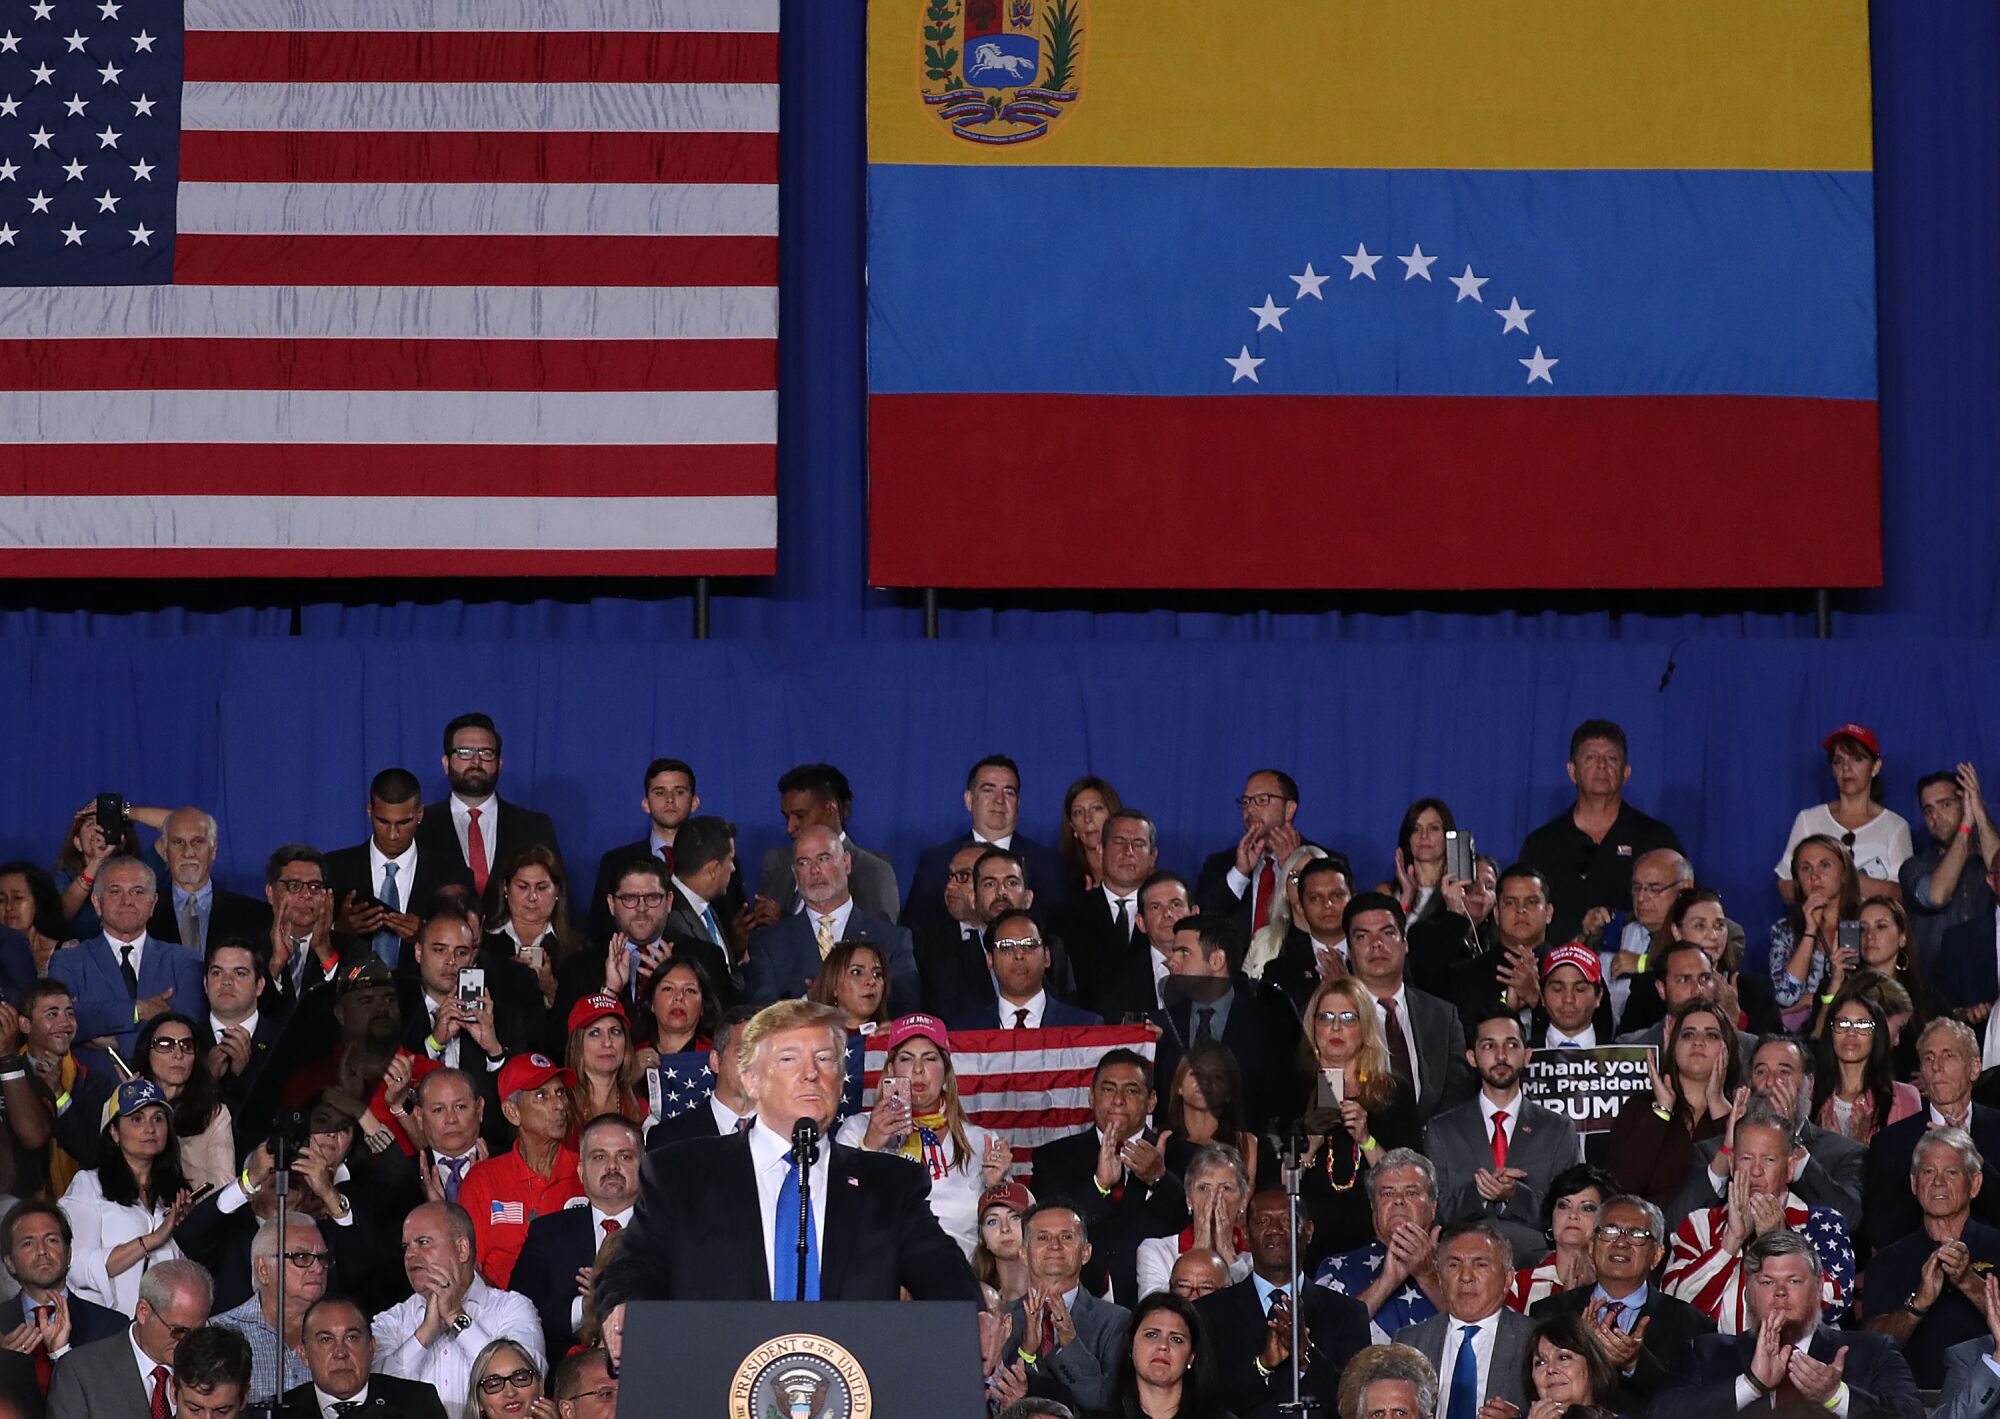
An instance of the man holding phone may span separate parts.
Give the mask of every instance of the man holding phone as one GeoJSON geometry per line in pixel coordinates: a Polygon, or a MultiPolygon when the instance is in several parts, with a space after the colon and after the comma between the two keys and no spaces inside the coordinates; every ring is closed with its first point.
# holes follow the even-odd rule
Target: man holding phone
{"type": "Polygon", "coordinates": [[[484,987],[483,971],[471,978],[466,974],[477,954],[479,942],[467,917],[441,913],[424,922],[415,943],[416,979],[398,981],[404,1025],[403,1046],[415,1055],[460,1069],[476,1077],[499,1071],[506,1052],[490,994],[484,987]]]}

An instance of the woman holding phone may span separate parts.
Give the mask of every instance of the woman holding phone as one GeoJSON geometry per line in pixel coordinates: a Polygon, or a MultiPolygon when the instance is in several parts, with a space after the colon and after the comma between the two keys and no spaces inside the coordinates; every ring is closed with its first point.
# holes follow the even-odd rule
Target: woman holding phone
{"type": "Polygon", "coordinates": [[[1842,946],[1839,931],[1842,922],[1858,921],[1861,895],[1852,858],[1838,839],[1820,833],[1802,839],[1791,853],[1791,881],[1797,886],[1792,907],[1771,929],[1770,972],[1776,1004],[1785,1014],[1788,1029],[1804,1021],[1811,995],[1817,994],[1831,969],[1834,952],[1845,949],[1858,955],[1858,940],[1842,946]]]}
{"type": "Polygon", "coordinates": [[[1301,1198],[1314,1226],[1306,1264],[1309,1272],[1327,1255],[1367,1245],[1375,1235],[1362,1172],[1390,1149],[1418,1146],[1421,1131],[1411,1091],[1391,1070],[1374,999],[1358,981],[1349,976],[1323,982],[1310,998],[1306,1015],[1314,1098],[1303,1119],[1309,1153],[1301,1184],[1301,1198]]]}

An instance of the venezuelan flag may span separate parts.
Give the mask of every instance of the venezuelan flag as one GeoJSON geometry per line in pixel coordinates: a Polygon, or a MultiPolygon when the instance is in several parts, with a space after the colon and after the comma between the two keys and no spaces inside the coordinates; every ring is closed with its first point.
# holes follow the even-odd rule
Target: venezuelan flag
{"type": "Polygon", "coordinates": [[[869,351],[872,580],[887,585],[1218,587],[1732,587],[1878,584],[1880,560],[1870,87],[1866,0],[1292,0],[874,0],[869,19],[869,351]],[[1003,557],[965,555],[995,533],[995,493],[1034,519],[1003,557]]]}

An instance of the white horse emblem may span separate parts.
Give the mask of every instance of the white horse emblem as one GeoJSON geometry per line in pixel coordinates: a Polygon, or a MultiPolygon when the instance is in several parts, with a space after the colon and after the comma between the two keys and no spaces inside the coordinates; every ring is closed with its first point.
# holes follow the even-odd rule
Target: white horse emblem
{"type": "Polygon", "coordinates": [[[973,51],[973,63],[967,71],[967,78],[989,71],[1002,72],[1016,82],[1032,81],[1034,74],[1034,65],[1024,56],[1006,54],[997,43],[980,43],[973,51]]]}

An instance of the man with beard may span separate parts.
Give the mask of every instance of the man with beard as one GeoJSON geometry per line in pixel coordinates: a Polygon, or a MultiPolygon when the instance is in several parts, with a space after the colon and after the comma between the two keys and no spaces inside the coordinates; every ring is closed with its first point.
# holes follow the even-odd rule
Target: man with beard
{"type": "Polygon", "coordinates": [[[803,997],[828,954],[842,941],[868,940],[881,950],[889,974],[891,1014],[898,1016],[920,1009],[919,981],[909,930],[861,908],[849,894],[852,853],[835,831],[825,826],[808,826],[794,840],[793,874],[803,909],[758,930],[751,938],[745,970],[745,1000],[763,1006],[784,997],[803,997]]]}
{"type": "Polygon", "coordinates": [[[1666,1419],[1708,1419],[1766,1406],[1798,1413],[1807,1404],[1844,1419],[1878,1416],[1921,1419],[1925,1409],[1907,1363],[1885,1335],[1835,1330],[1821,1320],[1822,1266],[1813,1241],[1780,1227],[1749,1241],[1741,1261],[1747,1277],[1747,1322],[1739,1332],[1699,1337],[1694,1343],[1694,1361],[1685,1387],[1665,1394],[1658,1412],[1666,1419]]]}
{"type": "Polygon", "coordinates": [[[167,816],[154,847],[166,864],[172,885],[170,893],[159,898],[147,930],[152,938],[182,944],[199,953],[205,953],[208,943],[223,936],[241,934],[262,937],[269,933],[273,915],[265,901],[226,890],[212,880],[212,870],[220,842],[215,818],[200,808],[184,807],[167,816]]]}
{"type": "Polygon", "coordinates": [[[1472,1101],[1436,1115],[1426,1128],[1424,1151],[1439,1168],[1439,1216],[1451,1222],[1482,1220],[1492,1223],[1522,1255],[1540,1255],[1548,1246],[1542,1222],[1544,1200],[1556,1175],[1578,1159],[1576,1132],[1568,1119],[1527,1101],[1521,1091],[1521,1072],[1531,1053],[1513,1011],[1494,1007],[1480,1018],[1467,1059],[1479,1076],[1480,1090],[1472,1101]]]}
{"type": "Polygon", "coordinates": [[[1829,1323],[1846,1313],[1855,1272],[1854,1254],[1842,1216],[1829,1208],[1808,1206],[1790,1187],[1801,1152],[1793,1119],[1756,1100],[1734,1129],[1734,1160],[1726,1203],[1688,1216],[1676,1230],[1661,1285],[1715,1320],[1720,1331],[1729,1335],[1754,1326],[1757,1318],[1749,1309],[1750,1273],[1744,1265],[1744,1252],[1751,1239],[1788,1228],[1802,1233],[1817,1250],[1816,1275],[1823,1275],[1822,1305],[1829,1323]]]}
{"type": "Polygon", "coordinates": [[[694,958],[706,973],[709,986],[723,1002],[732,996],[731,978],[725,953],[705,936],[699,938],[666,929],[672,895],[669,870],[657,859],[635,857],[627,860],[602,904],[613,927],[605,949],[588,948],[577,952],[559,966],[557,998],[547,1017],[553,1022],[566,1021],[571,1007],[583,997],[605,991],[621,997],[636,1014],[641,990],[665,961],[676,956],[694,958]]]}
{"type": "Polygon", "coordinates": [[[418,852],[469,870],[476,891],[483,895],[495,867],[520,849],[539,843],[561,858],[555,827],[546,814],[497,798],[497,787],[503,764],[501,738],[490,717],[478,712],[458,715],[445,726],[441,762],[452,792],[446,800],[425,806],[417,837],[418,852]]]}
{"type": "Polygon", "coordinates": [[[578,1177],[584,1201],[531,1220],[509,1286],[535,1303],[540,1314],[548,1355],[567,1355],[573,1347],[591,1289],[596,1254],[605,1241],[631,1223],[641,1164],[646,1155],[638,1124],[617,1115],[601,1115],[587,1123],[580,1134],[578,1177]]]}

